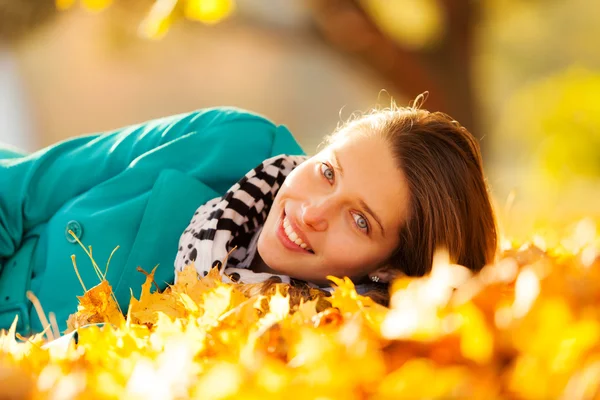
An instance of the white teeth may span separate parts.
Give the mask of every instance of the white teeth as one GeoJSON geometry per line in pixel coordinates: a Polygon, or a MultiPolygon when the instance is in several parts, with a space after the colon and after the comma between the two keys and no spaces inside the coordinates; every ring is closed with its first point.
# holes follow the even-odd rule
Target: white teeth
{"type": "Polygon", "coordinates": [[[284,230],[289,239],[297,245],[304,249],[308,249],[308,247],[297,234],[293,230],[287,217],[284,217],[283,224],[284,230]]]}

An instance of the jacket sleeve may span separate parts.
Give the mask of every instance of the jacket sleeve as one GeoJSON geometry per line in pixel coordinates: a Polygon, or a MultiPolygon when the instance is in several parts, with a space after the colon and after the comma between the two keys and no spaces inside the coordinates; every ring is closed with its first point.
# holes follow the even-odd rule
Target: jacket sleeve
{"type": "Polygon", "coordinates": [[[12,158],[16,158],[26,156],[26,153],[14,147],[4,144],[0,143],[0,160],[5,159],[12,158]]]}
{"type": "MultiPolygon", "coordinates": [[[[0,159],[0,265],[18,249],[25,233],[34,227],[49,220],[65,203],[81,194],[110,180],[120,174],[129,173],[135,168],[137,175],[142,174],[150,183],[153,175],[159,175],[161,168],[178,168],[192,175],[197,171],[202,174],[203,169],[194,166],[219,161],[211,159],[214,149],[221,157],[236,156],[235,151],[257,151],[259,157],[268,156],[277,127],[263,117],[233,108],[214,108],[165,118],[107,133],[80,137],[65,141],[27,156],[0,159]],[[249,125],[252,129],[252,139],[240,136],[249,125]]],[[[232,179],[236,181],[238,177],[221,176],[216,173],[206,179],[218,183],[220,179],[232,179]]],[[[237,174],[234,170],[224,168],[225,174],[237,174]]]]}

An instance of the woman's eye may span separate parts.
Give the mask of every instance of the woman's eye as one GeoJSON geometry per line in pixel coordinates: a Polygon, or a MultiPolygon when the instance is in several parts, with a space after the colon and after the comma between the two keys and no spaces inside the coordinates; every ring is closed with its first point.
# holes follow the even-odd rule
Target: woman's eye
{"type": "Polygon", "coordinates": [[[322,163],[321,166],[321,172],[324,177],[329,181],[331,182],[333,181],[335,176],[334,173],[333,169],[327,164],[326,163],[322,163]]]}
{"type": "Polygon", "coordinates": [[[358,228],[366,232],[368,232],[368,222],[366,219],[366,218],[359,214],[353,214],[353,217],[358,228]]]}

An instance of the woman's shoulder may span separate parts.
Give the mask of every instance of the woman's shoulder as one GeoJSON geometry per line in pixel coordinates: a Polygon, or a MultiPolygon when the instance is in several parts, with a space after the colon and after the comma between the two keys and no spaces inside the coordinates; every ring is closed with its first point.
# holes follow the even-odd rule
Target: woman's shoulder
{"type": "Polygon", "coordinates": [[[273,123],[270,119],[263,115],[255,111],[250,110],[234,106],[213,106],[215,107],[202,108],[191,111],[190,114],[208,116],[215,118],[219,118],[223,121],[232,120],[250,120],[254,121],[259,120],[269,123],[273,123]]]}
{"type": "Polygon", "coordinates": [[[173,115],[157,119],[149,122],[151,124],[160,124],[181,122],[206,127],[216,127],[226,125],[230,123],[241,124],[245,123],[250,124],[261,124],[270,127],[275,127],[275,123],[265,116],[259,113],[245,109],[232,106],[220,106],[198,109],[188,112],[173,115]]]}
{"type": "Polygon", "coordinates": [[[187,133],[200,133],[203,140],[210,140],[212,151],[217,151],[221,142],[231,149],[238,147],[246,152],[248,148],[257,150],[265,146],[266,153],[262,157],[267,158],[280,154],[301,155],[305,154],[292,133],[285,125],[279,125],[260,113],[232,106],[223,106],[200,109],[187,113],[164,118],[160,120],[159,124],[169,123],[171,131],[183,131],[187,133]]]}
{"type": "Polygon", "coordinates": [[[109,132],[122,138],[134,134],[140,135],[144,138],[154,137],[162,143],[177,139],[185,135],[200,136],[199,140],[226,141],[231,144],[232,141],[240,141],[247,146],[247,141],[253,142],[266,143],[283,140],[288,143],[293,136],[285,126],[279,125],[260,113],[232,106],[220,106],[198,109],[191,111],[153,119],[109,132]]]}

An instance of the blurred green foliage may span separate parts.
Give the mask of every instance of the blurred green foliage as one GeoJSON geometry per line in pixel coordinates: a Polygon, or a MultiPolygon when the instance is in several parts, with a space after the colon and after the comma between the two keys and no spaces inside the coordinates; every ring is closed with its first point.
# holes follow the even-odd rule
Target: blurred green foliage
{"type": "Polygon", "coordinates": [[[545,78],[520,88],[508,102],[506,109],[501,120],[502,130],[507,139],[514,141],[530,150],[530,166],[542,173],[544,177],[561,183],[565,183],[575,178],[600,178],[600,74],[580,67],[571,67],[565,71],[545,78]]]}

